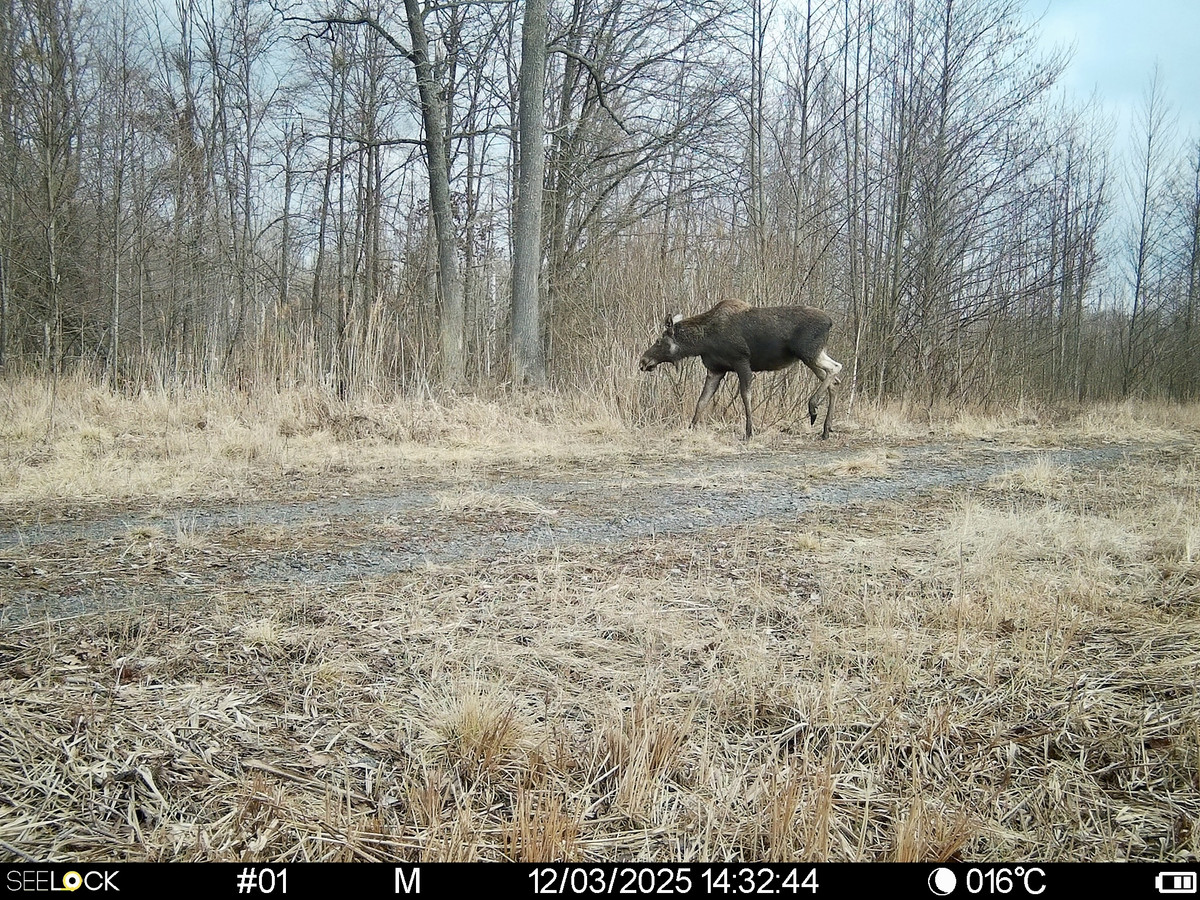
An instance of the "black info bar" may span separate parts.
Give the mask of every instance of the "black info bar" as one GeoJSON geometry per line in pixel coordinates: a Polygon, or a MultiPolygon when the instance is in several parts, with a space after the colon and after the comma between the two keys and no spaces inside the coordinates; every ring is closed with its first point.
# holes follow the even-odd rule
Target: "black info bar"
{"type": "Polygon", "coordinates": [[[30,863],[3,866],[0,888],[6,895],[50,895],[65,900],[65,895],[169,898],[173,892],[217,898],[368,896],[455,898],[468,894],[488,896],[588,898],[596,897],[835,898],[882,897],[1026,898],[1099,897],[1113,895],[1123,898],[1188,896],[1197,894],[1196,864],[1026,863],[1019,864],[903,863],[762,864],[752,863],[562,863],[540,864],[476,863],[114,863],[110,864],[30,863]]]}

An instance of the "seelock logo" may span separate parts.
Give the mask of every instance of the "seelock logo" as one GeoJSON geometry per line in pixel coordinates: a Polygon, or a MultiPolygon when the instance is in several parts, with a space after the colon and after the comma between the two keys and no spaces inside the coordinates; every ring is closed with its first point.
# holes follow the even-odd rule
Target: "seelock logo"
{"type": "Polygon", "coordinates": [[[90,870],[82,873],[72,870],[60,873],[53,869],[25,869],[8,871],[5,886],[8,892],[26,893],[73,892],[82,889],[89,892],[120,892],[115,880],[119,872],[106,870],[90,870]]]}

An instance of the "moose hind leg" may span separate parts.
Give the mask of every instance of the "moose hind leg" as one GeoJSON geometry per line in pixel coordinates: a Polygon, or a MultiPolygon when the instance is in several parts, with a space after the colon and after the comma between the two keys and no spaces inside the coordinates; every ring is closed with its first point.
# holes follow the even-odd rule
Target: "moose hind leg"
{"type": "Polygon", "coordinates": [[[747,365],[738,370],[740,396],[742,400],[746,418],[745,437],[747,441],[751,438],[753,433],[751,411],[751,385],[753,376],[751,368],[747,365]]]}

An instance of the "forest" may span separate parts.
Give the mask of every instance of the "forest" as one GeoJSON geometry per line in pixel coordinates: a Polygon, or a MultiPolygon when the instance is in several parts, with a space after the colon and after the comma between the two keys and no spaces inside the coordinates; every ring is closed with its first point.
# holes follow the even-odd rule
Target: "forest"
{"type": "Polygon", "coordinates": [[[75,0],[3,0],[0,10],[0,371],[42,374],[82,371],[123,391],[147,384],[322,385],[340,396],[529,384],[572,390],[634,383],[637,356],[670,312],[696,313],[729,296],[761,305],[806,304],[828,309],[838,323],[830,351],[845,364],[851,398],[952,403],[1196,398],[1200,384],[1200,139],[1167,105],[1161,77],[1149,71],[1132,135],[1117,134],[1097,99],[1080,106],[1060,86],[1070,50],[1045,48],[1034,12],[1020,0],[528,0],[361,0],[129,0],[91,5],[75,0]]]}

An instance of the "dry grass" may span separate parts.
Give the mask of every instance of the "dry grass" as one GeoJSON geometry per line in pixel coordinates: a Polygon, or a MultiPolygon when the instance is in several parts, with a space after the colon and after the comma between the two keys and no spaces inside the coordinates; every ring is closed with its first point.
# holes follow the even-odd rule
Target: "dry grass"
{"type": "MultiPolygon", "coordinates": [[[[691,381],[682,376],[668,386],[648,379],[620,383],[630,396],[618,396],[599,383],[593,394],[511,394],[490,401],[471,397],[365,399],[346,404],[317,389],[277,389],[252,394],[220,389],[181,391],[148,388],[127,399],[82,377],[63,377],[55,393],[42,381],[26,378],[0,383],[0,504],[171,502],[201,499],[247,500],[281,493],[323,495],[332,480],[342,489],[365,493],[419,474],[469,483],[478,470],[583,466],[602,471],[623,466],[632,458],[686,459],[691,453],[726,454],[742,452],[740,407],[694,431],[685,427],[693,399],[691,381]]],[[[879,406],[859,401],[850,416],[839,416],[839,430],[854,442],[899,444],[937,440],[990,440],[1050,447],[1111,441],[1164,443],[1200,434],[1198,407],[1129,403],[1041,412],[915,411],[895,402],[879,406]]],[[[807,424],[794,414],[795,396],[781,395],[755,416],[781,423],[760,428],[751,447],[790,449],[792,431],[808,439],[807,424]]],[[[887,468],[887,452],[876,451],[861,464],[887,468]]]]}
{"type": "Polygon", "coordinates": [[[1126,443],[1165,443],[1200,434],[1200,405],[1130,400],[1086,405],[1064,404],[1055,406],[1022,402],[1012,406],[987,409],[940,406],[920,406],[894,401],[857,403],[848,429],[858,427],[900,441],[943,439],[995,441],[1039,447],[1076,446],[1105,442],[1126,443]]]}
{"type": "Polygon", "coordinates": [[[900,459],[899,455],[891,450],[877,448],[866,453],[838,459],[831,462],[806,466],[805,472],[811,477],[847,477],[868,478],[886,475],[900,459]]]}
{"type": "Polygon", "coordinates": [[[359,491],[409,478],[415,472],[469,478],[477,466],[565,465],[582,458],[592,465],[647,447],[674,454],[678,440],[652,433],[637,434],[613,417],[599,402],[545,395],[517,395],[496,403],[469,397],[448,397],[439,401],[410,398],[341,403],[320,391],[281,390],[249,395],[234,391],[200,390],[183,393],[148,389],[127,400],[81,379],[63,379],[54,398],[45,384],[28,379],[0,386],[0,502],[104,502],[151,499],[162,502],[200,498],[247,499],[289,489],[320,493],[330,480],[359,491]]]}
{"type": "MultiPolygon", "coordinates": [[[[543,860],[552,859],[759,860],[1130,859],[1194,862],[1200,855],[1200,485],[1194,410],[1171,415],[1117,408],[1107,426],[1087,411],[1051,426],[1054,442],[1138,433],[1147,444],[1114,468],[1079,469],[1043,456],[980,485],[746,527],[518,552],[342,582],[241,584],[216,577],[209,590],[111,612],[10,628],[0,643],[0,858],[95,860],[543,860]]],[[[644,453],[681,462],[722,442],[719,433],[672,431],[669,440],[549,400],[516,410],[465,400],[375,410],[339,436],[299,402],[279,404],[296,423],[288,447],[306,439],[347,461],[327,489],[348,490],[382,466],[438,485],[429,514],[494,522],[547,515],[542,501],[485,487],[482,464],[609,472],[644,453]]],[[[116,463],[129,445],[183,448],[147,465],[174,486],[144,482],[154,498],[177,489],[213,496],[269,481],[283,413],[255,423],[243,398],[195,430],[193,399],[109,401],[98,395],[116,463]],[[207,470],[199,444],[218,433],[243,446],[258,427],[275,433],[239,474],[227,456],[207,470]]],[[[256,554],[287,553],[299,540],[339,545],[353,530],[272,528],[226,538],[179,525],[131,531],[107,543],[50,549],[65,555],[91,554],[108,577],[131,565],[195,571],[242,541],[256,554]]],[[[828,477],[874,477],[906,462],[871,445],[888,436],[864,418],[828,477]]],[[[67,468],[89,414],[62,406],[43,466],[67,468]]],[[[5,421],[2,450],[9,475],[45,436],[45,425],[5,421]]],[[[59,491],[126,501],[137,494],[131,481],[102,482],[97,470],[59,491]]],[[[4,488],[18,502],[59,496],[38,476],[4,488]]],[[[27,550],[3,550],[0,563],[24,577],[27,550]]]]}
{"type": "Polygon", "coordinates": [[[998,490],[1014,493],[1025,493],[1031,496],[1051,500],[1062,500],[1070,493],[1072,486],[1073,474],[1069,466],[1056,461],[1051,455],[1043,454],[1030,464],[1019,468],[1009,470],[991,479],[989,485],[998,490]]]}

